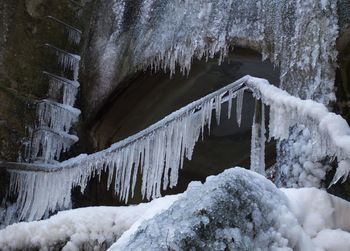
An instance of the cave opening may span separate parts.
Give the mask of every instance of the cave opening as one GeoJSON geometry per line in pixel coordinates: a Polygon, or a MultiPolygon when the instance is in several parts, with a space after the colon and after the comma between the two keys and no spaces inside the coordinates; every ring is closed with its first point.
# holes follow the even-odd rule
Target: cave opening
{"type": "MultiPolygon", "coordinates": [[[[270,62],[261,60],[261,54],[249,49],[235,48],[219,66],[217,58],[206,60],[194,60],[191,70],[187,77],[178,72],[170,78],[169,72],[153,72],[149,70],[137,73],[126,81],[119,84],[94,118],[89,121],[86,129],[88,137],[88,151],[92,152],[102,150],[117,142],[142,130],[182,107],[210,93],[223,87],[248,74],[253,76],[267,79],[271,84],[279,84],[279,69],[273,66],[270,62]]],[[[236,108],[234,103],[232,110],[231,119],[227,118],[227,105],[222,106],[220,125],[218,125],[214,115],[212,119],[212,127],[210,132],[205,132],[204,140],[199,140],[195,147],[193,156],[191,161],[186,160],[183,168],[180,172],[178,184],[175,188],[165,191],[163,195],[184,192],[191,181],[204,181],[209,175],[217,175],[229,167],[238,166],[248,167],[250,163],[251,126],[254,113],[254,99],[251,94],[246,92],[244,96],[241,127],[236,123],[236,108]]],[[[101,178],[93,178],[82,195],[77,187],[73,192],[73,207],[97,205],[123,205],[112,191],[107,191],[107,174],[103,174],[101,178]]],[[[266,147],[266,161],[267,167],[275,162],[275,149],[273,141],[266,147]]],[[[138,203],[143,200],[139,192],[128,203],[138,203]]],[[[135,186],[141,187],[141,178],[135,186]]]]}

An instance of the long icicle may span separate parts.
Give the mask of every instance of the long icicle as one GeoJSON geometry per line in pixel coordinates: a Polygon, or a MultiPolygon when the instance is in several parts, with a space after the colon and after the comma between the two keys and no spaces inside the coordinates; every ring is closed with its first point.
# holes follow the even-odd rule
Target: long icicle
{"type": "Polygon", "coordinates": [[[265,109],[264,105],[260,100],[256,100],[255,109],[255,113],[253,119],[252,129],[251,142],[251,158],[250,156],[251,162],[250,169],[265,176],[265,144],[266,140],[265,133],[265,109]]]}

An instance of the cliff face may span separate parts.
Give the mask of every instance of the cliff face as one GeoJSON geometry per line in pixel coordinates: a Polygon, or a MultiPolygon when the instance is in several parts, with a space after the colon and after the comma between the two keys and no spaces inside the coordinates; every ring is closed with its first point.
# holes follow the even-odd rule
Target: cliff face
{"type": "Polygon", "coordinates": [[[110,92],[116,88],[125,77],[132,75],[135,71],[151,68],[155,70],[167,70],[174,74],[177,64],[180,71],[184,73],[190,71],[192,58],[213,57],[216,53],[224,57],[233,46],[241,46],[254,49],[262,53],[264,59],[269,59],[277,66],[281,68],[280,82],[282,86],[293,94],[306,98],[313,98],[326,103],[334,99],[333,90],[336,62],[335,42],[337,35],[337,24],[336,3],[332,1],[279,1],[269,0],[262,3],[258,1],[202,1],[198,2],[182,1],[132,1],[117,0],[113,1],[100,1],[99,6],[95,13],[95,21],[93,25],[88,56],[86,60],[86,79],[90,80],[83,90],[83,94],[88,100],[85,106],[88,112],[89,117],[94,116],[108,96],[110,92]]]}

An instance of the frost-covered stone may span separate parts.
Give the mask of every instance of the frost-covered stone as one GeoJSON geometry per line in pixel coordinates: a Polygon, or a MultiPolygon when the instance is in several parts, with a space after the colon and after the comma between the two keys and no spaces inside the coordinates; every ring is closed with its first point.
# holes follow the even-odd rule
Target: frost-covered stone
{"type": "Polygon", "coordinates": [[[288,198],[269,181],[258,174],[240,168],[228,169],[218,176],[208,177],[205,184],[197,183],[191,183],[188,189],[180,199],[175,202],[168,210],[143,223],[134,233],[128,231],[109,249],[113,251],[120,250],[278,250],[282,248],[286,250],[313,250],[313,245],[310,239],[302,230],[293,214],[288,210],[288,198]]]}

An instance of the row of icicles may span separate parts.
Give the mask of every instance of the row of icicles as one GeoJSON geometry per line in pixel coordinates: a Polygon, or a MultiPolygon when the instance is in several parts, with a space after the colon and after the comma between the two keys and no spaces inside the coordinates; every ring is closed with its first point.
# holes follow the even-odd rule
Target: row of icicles
{"type": "MultiPolygon", "coordinates": [[[[48,89],[47,98],[37,102],[36,107],[36,123],[34,127],[30,132],[31,139],[26,148],[25,159],[26,162],[49,164],[57,163],[62,153],[67,151],[72,145],[78,141],[78,137],[74,135],[70,134],[71,127],[78,119],[80,114],[80,110],[74,107],[74,105],[78,91],[79,85],[78,79],[80,56],[66,51],[48,43],[43,46],[54,53],[62,73],[58,74],[51,73],[47,71],[43,71],[44,78],[48,83],[48,89]],[[72,75],[71,79],[65,75],[72,75]]],[[[78,29],[52,16],[47,16],[48,20],[55,23],[64,29],[66,35],[68,40],[71,45],[79,45],[81,38],[82,32],[78,29]]]]}

